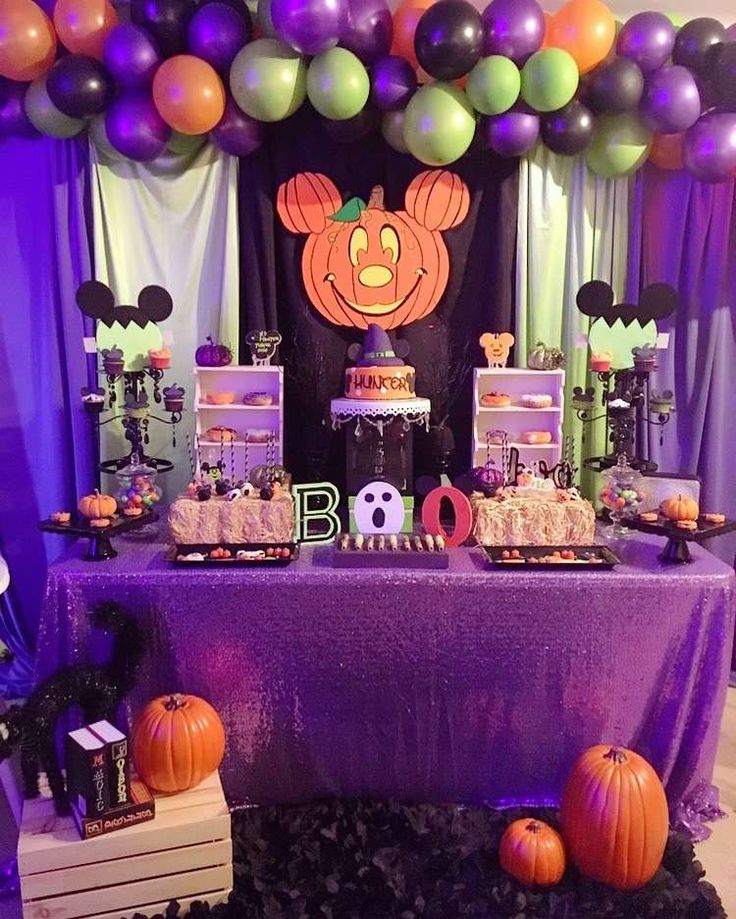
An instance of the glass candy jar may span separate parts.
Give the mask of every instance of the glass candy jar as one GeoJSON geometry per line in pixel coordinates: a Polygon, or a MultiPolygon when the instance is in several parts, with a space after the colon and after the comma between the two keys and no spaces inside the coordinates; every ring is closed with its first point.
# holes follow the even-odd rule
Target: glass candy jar
{"type": "Polygon", "coordinates": [[[605,482],[599,494],[599,498],[603,504],[610,512],[612,523],[610,535],[619,538],[630,535],[632,531],[622,525],[623,520],[638,515],[640,507],[646,496],[644,489],[644,478],[638,471],[629,465],[626,455],[621,453],[618,458],[617,464],[604,474],[605,482]]]}
{"type": "MultiPolygon", "coordinates": [[[[115,477],[117,482],[115,496],[118,506],[118,510],[124,518],[134,518],[140,516],[146,512],[154,510],[161,499],[162,490],[156,483],[157,473],[156,469],[141,462],[137,455],[133,454],[130,463],[117,471],[115,477]]],[[[155,529],[153,526],[144,526],[131,532],[141,536],[152,535],[155,529]]]]}

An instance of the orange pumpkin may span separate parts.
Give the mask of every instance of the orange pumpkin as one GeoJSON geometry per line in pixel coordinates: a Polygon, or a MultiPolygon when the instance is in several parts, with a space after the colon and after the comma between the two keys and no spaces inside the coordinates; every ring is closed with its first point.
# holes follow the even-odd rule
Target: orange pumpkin
{"type": "Polygon", "coordinates": [[[668,835],[668,808],[664,788],[652,766],[643,757],[630,750],[598,744],[586,750],[576,761],[563,793],[560,816],[563,835],[570,855],[582,874],[620,890],[633,890],[646,884],[655,874],[661,863],[668,835]]]}
{"type": "Polygon", "coordinates": [[[557,884],[564,874],[566,863],[564,843],[559,833],[544,822],[527,818],[523,818],[510,823],[502,837],[499,850],[499,858],[501,865],[506,872],[528,887],[539,886],[551,886],[557,884]]]}
{"type": "Polygon", "coordinates": [[[302,275],[308,297],[320,314],[333,324],[364,329],[372,322],[387,330],[409,324],[429,314],[436,306],[445,290],[449,275],[449,255],[441,232],[462,223],[469,209],[469,192],[464,182],[454,174],[440,169],[421,173],[410,183],[405,195],[405,210],[394,212],[385,210],[382,187],[374,188],[367,206],[356,197],[341,207],[340,195],[332,182],[325,176],[311,173],[299,174],[280,186],[277,197],[277,211],[285,226],[293,233],[308,234],[302,258],[302,275]]]}
{"type": "Polygon", "coordinates": [[[685,495],[678,495],[675,497],[671,497],[662,502],[661,507],[662,514],[667,518],[673,521],[678,521],[697,520],[700,512],[698,504],[692,497],[685,495]]]}
{"type": "Polygon", "coordinates": [[[180,792],[196,786],[219,767],[225,751],[225,734],[223,725],[216,711],[208,702],[194,695],[174,694],[159,697],[147,704],[136,720],[133,733],[132,749],[133,761],[139,775],[149,787],[159,792],[170,793],[180,792]]]}
{"type": "Polygon", "coordinates": [[[89,519],[100,519],[109,517],[115,514],[117,510],[117,503],[114,497],[101,493],[96,489],[93,494],[82,497],[78,504],[78,509],[83,516],[89,519]]]}

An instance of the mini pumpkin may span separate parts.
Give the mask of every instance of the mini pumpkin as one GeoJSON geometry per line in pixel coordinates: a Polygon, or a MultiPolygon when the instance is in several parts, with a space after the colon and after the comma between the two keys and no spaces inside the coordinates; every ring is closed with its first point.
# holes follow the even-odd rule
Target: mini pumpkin
{"type": "Polygon", "coordinates": [[[680,494],[669,498],[662,502],[660,509],[663,515],[668,519],[674,521],[697,521],[700,512],[698,503],[692,497],[680,494]]]}
{"type": "Polygon", "coordinates": [[[565,847],[562,838],[558,832],[544,822],[527,818],[523,818],[510,823],[502,837],[499,850],[499,858],[501,865],[506,872],[528,887],[556,885],[561,879],[566,867],[565,847]]]}
{"type": "Polygon", "coordinates": [[[620,890],[633,890],[646,884],[655,874],[661,863],[668,835],[668,807],[664,789],[654,769],[643,757],[633,751],[603,744],[591,747],[580,756],[573,767],[562,796],[560,815],[563,836],[570,856],[582,874],[620,890]]]}
{"type": "Polygon", "coordinates": [[[193,695],[174,694],[159,697],[147,704],[139,715],[134,726],[132,747],[134,764],[139,775],[149,787],[159,792],[172,793],[184,791],[197,785],[218,768],[223,758],[225,747],[225,733],[221,719],[213,707],[203,699],[193,695]]]}
{"type": "Polygon", "coordinates": [[[109,495],[101,493],[96,489],[93,494],[88,495],[81,498],[78,504],[78,509],[83,516],[89,519],[103,519],[114,515],[117,510],[117,503],[115,498],[109,495]]]}
{"type": "Polygon", "coordinates": [[[213,367],[226,366],[232,363],[233,355],[231,349],[225,345],[215,343],[211,336],[207,336],[205,344],[198,347],[195,352],[195,361],[198,366],[213,367]]]}
{"type": "Polygon", "coordinates": [[[403,211],[393,212],[385,209],[382,187],[375,187],[367,204],[355,197],[342,206],[339,192],[327,176],[311,173],[298,174],[279,187],[277,198],[277,211],[287,230],[308,236],[302,256],[302,276],[309,300],[322,316],[333,324],[363,329],[374,323],[387,331],[416,321],[433,311],[445,290],[449,275],[449,254],[441,232],[462,223],[469,209],[469,194],[466,184],[457,176],[445,170],[429,170],[418,175],[407,188],[403,211]]]}

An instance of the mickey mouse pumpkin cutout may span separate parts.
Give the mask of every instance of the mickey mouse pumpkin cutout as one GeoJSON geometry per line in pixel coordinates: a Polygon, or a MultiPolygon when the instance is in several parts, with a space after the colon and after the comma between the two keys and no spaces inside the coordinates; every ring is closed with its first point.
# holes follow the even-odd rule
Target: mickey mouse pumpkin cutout
{"type": "Polygon", "coordinates": [[[422,172],[410,183],[405,195],[405,210],[393,212],[385,210],[382,187],[374,187],[367,205],[360,198],[352,198],[344,206],[336,186],[324,174],[300,173],[278,187],[277,212],[288,231],[308,236],[302,256],[302,276],[309,300],[324,318],[336,325],[365,329],[372,323],[389,330],[417,321],[432,312],[446,289],[449,275],[449,256],[442,232],[458,225],[465,219],[469,208],[469,194],[466,184],[457,176],[443,169],[422,172]]]}

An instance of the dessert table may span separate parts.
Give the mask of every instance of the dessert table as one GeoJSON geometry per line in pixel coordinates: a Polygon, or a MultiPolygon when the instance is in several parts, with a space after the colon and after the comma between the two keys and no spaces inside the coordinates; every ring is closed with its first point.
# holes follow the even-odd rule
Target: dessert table
{"type": "Polygon", "coordinates": [[[88,655],[104,660],[110,639],[91,630],[86,610],[99,599],[117,600],[141,619],[148,648],[132,706],[164,692],[185,691],[208,697],[228,725],[228,746],[222,777],[231,803],[299,802],[327,795],[369,795],[441,802],[557,803],[567,770],[584,747],[601,741],[630,745],[649,759],[663,778],[678,820],[698,836],[700,817],[718,809],[711,779],[728,678],[734,622],[734,572],[698,546],[691,566],[663,566],[656,560],[662,541],[639,533],[612,546],[625,563],[610,572],[487,571],[480,549],[452,549],[449,571],[332,569],[330,547],[304,548],[300,559],[285,569],[177,569],[164,559],[164,545],[118,541],[119,557],[97,565],[81,561],[79,545],[51,567],[38,638],[37,678],[88,655]]]}

